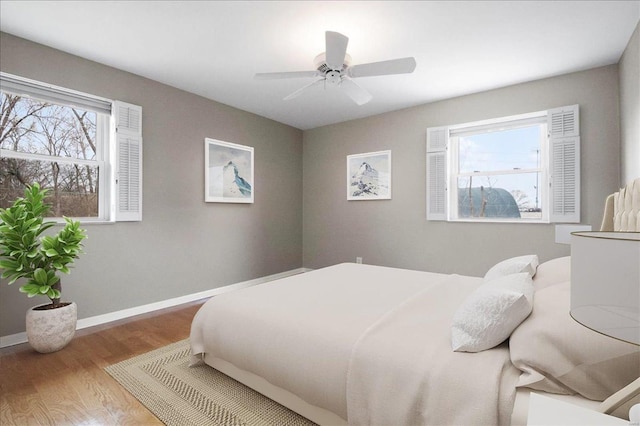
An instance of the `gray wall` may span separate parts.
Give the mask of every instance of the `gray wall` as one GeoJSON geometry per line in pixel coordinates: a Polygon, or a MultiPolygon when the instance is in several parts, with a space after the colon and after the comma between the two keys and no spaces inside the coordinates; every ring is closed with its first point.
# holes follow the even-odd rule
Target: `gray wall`
{"type": "Polygon", "coordinates": [[[617,64],[587,71],[561,76],[424,105],[381,115],[305,131],[303,149],[303,213],[304,267],[317,268],[340,262],[355,261],[356,256],[362,256],[367,263],[438,272],[483,275],[490,266],[501,259],[522,254],[537,253],[542,261],[569,254],[569,246],[554,243],[554,226],[546,224],[490,224],[427,222],[425,218],[425,135],[427,127],[460,123],[530,112],[572,104],[580,104],[582,189],[581,194],[582,222],[599,228],[605,196],[617,189],[620,174],[618,70],[617,64]],[[346,155],[392,149],[392,200],[376,201],[346,201],[346,155]]]}
{"type": "MultiPolygon", "coordinates": [[[[193,293],[302,267],[302,253],[302,134],[300,130],[181,91],[159,83],[57,51],[4,33],[0,33],[0,67],[2,71],[109,98],[143,106],[144,170],[143,221],[138,223],[120,223],[109,225],[86,225],[89,237],[85,245],[86,254],[79,259],[71,275],[63,277],[64,299],[78,302],[80,319],[193,293]],[[204,203],[204,137],[213,138],[255,147],[255,204],[204,203]]],[[[4,336],[24,331],[24,314],[29,307],[48,302],[46,298],[29,299],[19,292],[17,283],[9,287],[4,280],[0,285],[0,335],[4,336]]]]}
{"type": "Polygon", "coordinates": [[[620,186],[624,186],[634,179],[640,177],[640,24],[638,24],[619,63],[620,77],[621,140],[622,170],[620,186]]]}
{"type": "MultiPolygon", "coordinates": [[[[582,156],[582,222],[600,226],[603,199],[623,182],[640,175],[638,131],[638,28],[618,66],[614,65],[453,99],[304,132],[167,86],[0,32],[0,67],[3,71],[143,106],[144,144],[144,222],[86,226],[90,237],[86,242],[86,252],[70,276],[64,276],[65,299],[78,301],[80,319],[193,293],[304,266],[316,268],[361,257],[368,263],[432,271],[482,275],[495,261],[518,254],[537,253],[542,261],[569,254],[569,246],[554,244],[554,225],[442,223],[425,221],[425,131],[426,127],[481,120],[577,103],[581,106],[582,156]],[[257,193],[253,206],[203,203],[203,138],[210,137],[255,147],[257,193]],[[388,201],[346,201],[346,155],[388,149],[393,151],[393,199],[388,201]],[[622,149],[618,110],[622,110],[622,149]]],[[[29,307],[47,300],[28,299],[3,281],[0,285],[0,336],[24,331],[24,313],[29,307]]]]}

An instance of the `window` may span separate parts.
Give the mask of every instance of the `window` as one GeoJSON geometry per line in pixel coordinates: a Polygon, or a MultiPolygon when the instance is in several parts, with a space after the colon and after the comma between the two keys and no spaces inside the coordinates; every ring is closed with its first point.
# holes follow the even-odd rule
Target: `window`
{"type": "Polygon", "coordinates": [[[500,222],[579,222],[579,140],[578,105],[546,111],[477,122],[427,129],[427,220],[500,222]]]}
{"type": "Polygon", "coordinates": [[[108,100],[2,73],[0,79],[0,207],[7,208],[14,199],[23,195],[25,186],[35,182],[50,190],[47,201],[53,206],[49,215],[59,218],[65,216],[90,221],[141,220],[141,107],[108,100]]]}

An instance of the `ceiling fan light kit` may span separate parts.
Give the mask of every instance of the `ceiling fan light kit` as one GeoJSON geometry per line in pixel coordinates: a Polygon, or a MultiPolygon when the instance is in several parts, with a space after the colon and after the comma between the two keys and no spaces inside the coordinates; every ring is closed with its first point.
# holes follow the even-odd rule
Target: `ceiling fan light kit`
{"type": "Polygon", "coordinates": [[[327,87],[333,86],[341,88],[347,96],[353,100],[357,105],[362,105],[372,100],[372,95],[352,80],[355,78],[410,73],[415,70],[416,62],[413,57],[409,57],[356,65],[351,66],[351,56],[346,53],[349,38],[337,32],[327,31],[325,35],[326,51],[316,56],[314,60],[315,71],[306,71],[259,73],[255,75],[256,79],[314,78],[317,79],[285,97],[284,100],[293,99],[312,86],[323,84],[327,87]]]}

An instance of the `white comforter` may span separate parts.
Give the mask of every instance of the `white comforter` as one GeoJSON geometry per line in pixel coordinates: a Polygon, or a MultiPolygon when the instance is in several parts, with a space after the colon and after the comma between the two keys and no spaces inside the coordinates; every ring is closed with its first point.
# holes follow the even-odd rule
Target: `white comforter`
{"type": "Polygon", "coordinates": [[[202,354],[227,361],[297,395],[309,403],[333,412],[353,424],[487,424],[508,423],[515,394],[517,371],[511,364],[506,346],[476,354],[455,353],[451,351],[450,336],[451,317],[464,298],[483,281],[479,278],[466,277],[354,264],[342,264],[214,297],[201,308],[194,319],[191,334],[192,353],[196,358],[202,354]]]}

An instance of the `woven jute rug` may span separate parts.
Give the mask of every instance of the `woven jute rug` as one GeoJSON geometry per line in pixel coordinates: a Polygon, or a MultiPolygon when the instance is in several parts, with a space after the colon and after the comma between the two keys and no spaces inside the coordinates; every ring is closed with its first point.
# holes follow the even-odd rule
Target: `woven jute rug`
{"type": "Polygon", "coordinates": [[[164,347],[105,368],[107,372],[134,396],[166,425],[247,425],[310,426],[314,423],[222,373],[206,365],[189,367],[190,359],[189,339],[187,339],[164,347]]]}

